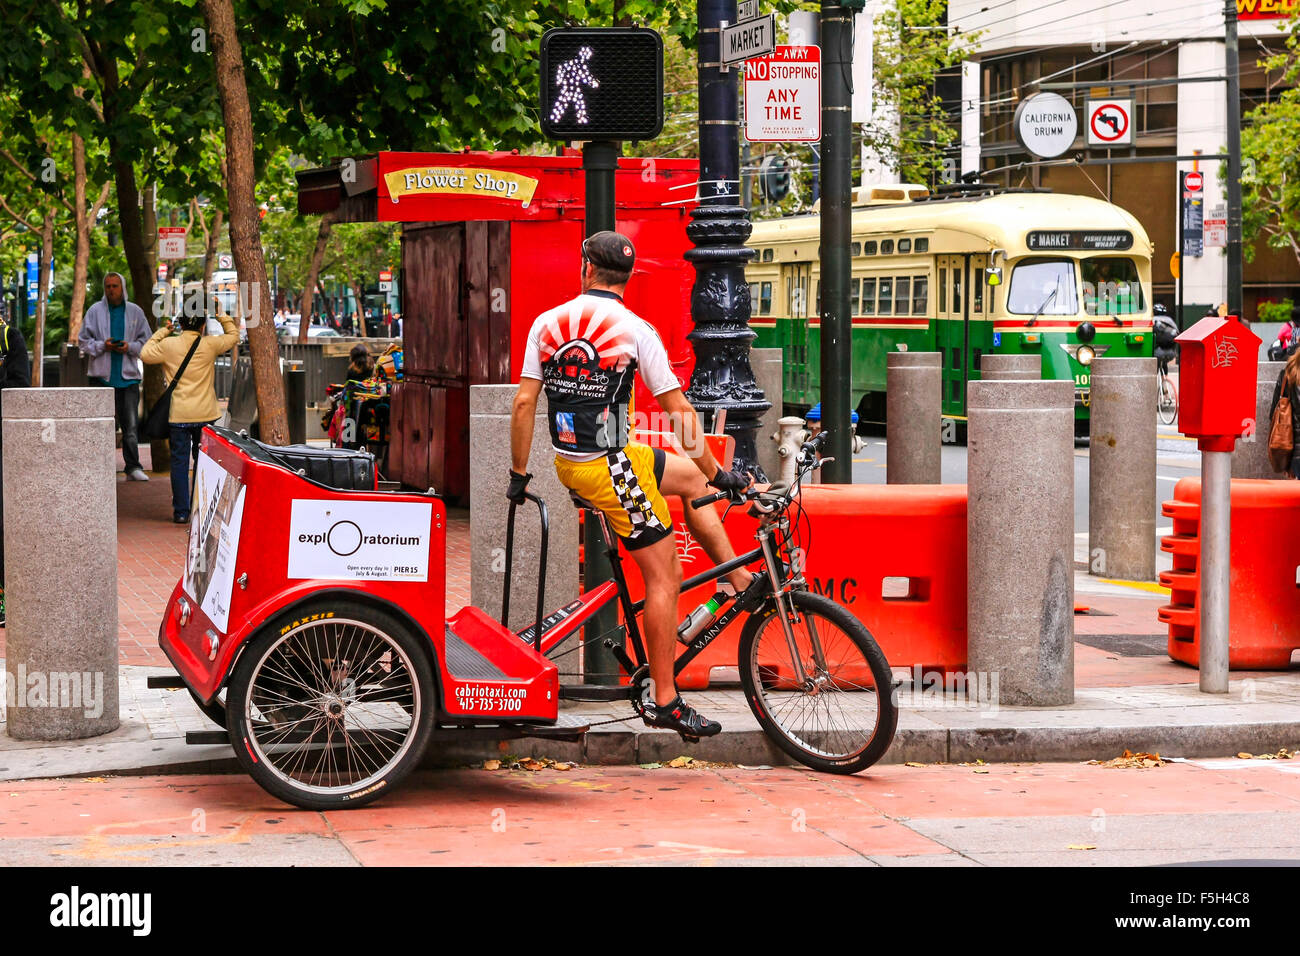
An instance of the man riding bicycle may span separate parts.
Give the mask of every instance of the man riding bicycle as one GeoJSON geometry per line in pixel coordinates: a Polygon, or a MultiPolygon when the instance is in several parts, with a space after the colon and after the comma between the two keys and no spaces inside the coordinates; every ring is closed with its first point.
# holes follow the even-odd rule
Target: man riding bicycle
{"type": "MultiPolygon", "coordinates": [[[[720,468],[707,447],[695,410],[686,399],[655,329],[624,306],[622,297],[636,260],[632,241],[618,233],[603,230],[582,242],[581,295],[538,316],[531,327],[512,413],[509,500],[520,504],[531,475],[527,472],[538,394],[545,388],[556,471],[561,483],[602,512],[637,564],[645,584],[644,626],[654,698],[644,706],[645,723],[697,737],[715,735],[722,728],[685,704],[676,690],[673,670],[677,607],[682,574],[665,494],[681,496],[686,525],[713,561],[721,563],[736,557],[715,509],[691,509],[688,500],[708,494],[706,484],[723,491],[741,492],[751,484],[747,476],[720,468]],[[634,376],[637,372],[674,424],[674,431],[688,459],[630,441],[628,431],[634,376]]],[[[740,568],[726,577],[737,595],[751,585],[755,576],[740,568]]]]}

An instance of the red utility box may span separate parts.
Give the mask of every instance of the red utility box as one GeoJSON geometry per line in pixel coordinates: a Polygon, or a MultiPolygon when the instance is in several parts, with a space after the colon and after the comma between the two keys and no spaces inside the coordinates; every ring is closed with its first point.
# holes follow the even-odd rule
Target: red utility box
{"type": "Polygon", "coordinates": [[[1207,316],[1175,338],[1181,347],[1179,360],[1181,403],[1179,427],[1183,434],[1198,438],[1200,450],[1232,452],[1238,436],[1255,431],[1257,365],[1261,340],[1233,315],[1225,317],[1207,316]]]}

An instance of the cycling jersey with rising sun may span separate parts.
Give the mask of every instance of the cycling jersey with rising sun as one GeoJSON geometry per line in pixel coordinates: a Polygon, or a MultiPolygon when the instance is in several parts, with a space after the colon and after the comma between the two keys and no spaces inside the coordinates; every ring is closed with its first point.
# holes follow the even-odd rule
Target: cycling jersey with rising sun
{"type": "Polygon", "coordinates": [[[680,387],[659,337],[652,326],[626,308],[616,295],[595,289],[538,316],[529,333],[521,376],[542,381],[548,399],[551,440],[557,454],[572,461],[588,461],[624,447],[628,442],[629,403],[631,399],[634,373],[639,370],[651,394],[658,395],[680,387]]]}

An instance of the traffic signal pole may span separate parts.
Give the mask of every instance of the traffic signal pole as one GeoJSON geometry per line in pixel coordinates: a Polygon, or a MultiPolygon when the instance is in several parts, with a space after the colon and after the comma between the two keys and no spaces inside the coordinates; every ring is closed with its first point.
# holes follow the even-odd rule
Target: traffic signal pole
{"type": "Polygon", "coordinates": [[[1236,0],[1225,0],[1224,10],[1225,24],[1225,76],[1226,80],[1227,158],[1227,283],[1226,298],[1229,313],[1246,319],[1242,313],[1243,303],[1241,147],[1241,109],[1239,79],[1238,29],[1236,0]]]}
{"type": "MultiPolygon", "coordinates": [[[[615,176],[622,143],[606,140],[586,142],[583,146],[583,165],[585,185],[584,233],[587,238],[598,232],[616,229],[615,176]]],[[[584,671],[586,683],[595,684],[614,684],[618,682],[619,667],[611,649],[604,643],[613,637],[618,623],[616,608],[610,603],[597,612],[584,628],[584,671]]],[[[605,581],[612,580],[612,568],[598,524],[589,513],[584,518],[583,587],[588,591],[605,581]]]]}
{"type": "Polygon", "coordinates": [[[820,34],[823,50],[820,169],[821,186],[820,323],[821,400],[823,429],[830,433],[825,455],[836,459],[822,467],[823,483],[852,483],[851,311],[849,294],[852,199],[852,147],[849,79],[852,67],[853,11],[832,2],[823,2],[820,21],[820,34]]]}

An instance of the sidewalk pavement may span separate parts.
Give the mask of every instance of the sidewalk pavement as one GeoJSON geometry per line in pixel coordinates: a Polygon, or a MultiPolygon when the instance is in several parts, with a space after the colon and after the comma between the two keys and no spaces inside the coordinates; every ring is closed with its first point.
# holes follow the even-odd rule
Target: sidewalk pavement
{"type": "MultiPolygon", "coordinates": [[[[1168,599],[1158,586],[1097,580],[1076,566],[1076,603],[1089,611],[1075,615],[1075,704],[1058,708],[996,707],[935,687],[929,674],[915,687],[907,670],[898,666],[900,725],[886,762],[1040,761],[1108,759],[1128,750],[1183,757],[1229,756],[1244,751],[1259,753],[1300,748],[1300,672],[1234,672],[1229,695],[1200,694],[1197,671],[1169,660],[1155,610],[1168,599]]],[[[15,741],[0,731],[0,780],[66,776],[217,772],[238,769],[228,744],[186,745],[188,731],[216,730],[183,690],[150,690],[147,677],[173,673],[156,642],[160,613],[181,571],[187,531],[171,523],[170,487],[165,472],[147,483],[118,481],[121,728],[98,738],[57,744],[15,741]]],[[[723,724],[724,733],[692,747],[673,734],[645,727],[618,703],[571,704],[561,712],[567,721],[598,722],[581,743],[540,740],[479,741],[437,740],[431,745],[425,764],[436,766],[463,764],[506,753],[601,764],[649,763],[687,754],[708,760],[749,765],[791,763],[762,733],[735,684],[686,693],[688,701],[723,724]]],[[[448,521],[448,614],[469,601],[468,514],[453,510],[448,521]]]]}

